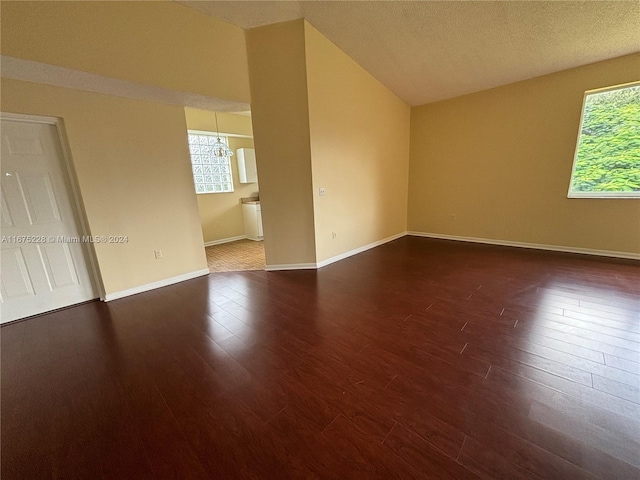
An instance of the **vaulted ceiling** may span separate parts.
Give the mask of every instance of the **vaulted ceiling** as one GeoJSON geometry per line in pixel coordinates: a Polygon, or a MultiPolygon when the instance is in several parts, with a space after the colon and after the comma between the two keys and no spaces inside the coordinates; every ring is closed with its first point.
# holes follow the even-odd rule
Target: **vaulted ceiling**
{"type": "Polygon", "coordinates": [[[562,70],[640,51],[640,1],[511,1],[266,1],[185,1],[181,3],[243,28],[248,28],[301,18],[306,19],[394,93],[411,105],[418,105],[491,88],[562,70]]]}

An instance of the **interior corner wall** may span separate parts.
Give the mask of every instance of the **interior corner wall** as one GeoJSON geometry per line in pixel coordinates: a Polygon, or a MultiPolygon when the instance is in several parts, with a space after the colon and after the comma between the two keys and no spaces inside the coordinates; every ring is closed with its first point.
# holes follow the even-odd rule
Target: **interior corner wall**
{"type": "MultiPolygon", "coordinates": [[[[236,150],[240,148],[254,148],[254,143],[252,138],[228,136],[229,146],[234,153],[231,159],[231,163],[234,191],[221,193],[201,194],[196,195],[204,241],[209,242],[242,236],[245,234],[241,198],[250,197],[253,193],[258,191],[258,183],[243,184],[239,182],[236,150]]],[[[247,116],[227,113],[217,113],[220,132],[252,136],[251,118],[247,116]]],[[[214,112],[190,108],[185,108],[186,125],[188,129],[216,132],[216,121],[214,112]]]]}
{"type": "Polygon", "coordinates": [[[245,36],[242,29],[178,3],[170,1],[3,1],[2,5],[0,49],[3,55],[54,65],[151,86],[248,103],[250,98],[245,36]]]}
{"type": "Polygon", "coordinates": [[[3,79],[0,111],[62,118],[91,235],[122,235],[128,237],[128,243],[108,244],[93,244],[106,295],[186,274],[197,272],[207,268],[194,189],[187,143],[185,118],[183,108],[13,80],[3,79]],[[153,250],[162,250],[163,258],[156,261],[153,250]]]}
{"type": "Polygon", "coordinates": [[[408,230],[426,233],[609,251],[640,254],[640,199],[571,199],[567,196],[578,134],[584,91],[637,81],[640,75],[640,53],[556,73],[465,96],[411,108],[411,145],[409,179],[408,230]]]}
{"type": "Polygon", "coordinates": [[[409,158],[410,107],[391,92],[309,23],[305,22],[305,36],[314,205],[316,251],[318,262],[329,259],[406,232],[409,158]],[[319,196],[319,187],[325,188],[325,195],[319,196]]]}
{"type": "Polygon", "coordinates": [[[304,21],[298,20],[246,30],[246,34],[252,105],[252,120],[261,198],[266,261],[267,266],[316,264],[312,187],[311,156],[309,134],[309,118],[305,58],[304,21]]]}

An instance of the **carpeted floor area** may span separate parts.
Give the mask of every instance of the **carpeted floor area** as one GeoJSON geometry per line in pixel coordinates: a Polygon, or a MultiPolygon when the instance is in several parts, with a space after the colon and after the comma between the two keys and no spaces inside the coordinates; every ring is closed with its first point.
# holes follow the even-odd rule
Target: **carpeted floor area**
{"type": "Polygon", "coordinates": [[[206,247],[206,251],[207,261],[210,272],[246,271],[247,270],[265,270],[265,262],[264,245],[262,241],[253,241],[247,239],[213,246],[206,247]]]}

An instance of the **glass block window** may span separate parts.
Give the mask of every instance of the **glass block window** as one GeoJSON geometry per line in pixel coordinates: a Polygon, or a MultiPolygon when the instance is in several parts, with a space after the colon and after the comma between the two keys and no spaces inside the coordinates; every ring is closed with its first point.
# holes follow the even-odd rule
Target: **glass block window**
{"type": "Polygon", "coordinates": [[[224,143],[228,145],[227,137],[223,136],[216,136],[214,133],[208,134],[188,132],[188,138],[189,148],[196,193],[200,194],[234,192],[230,159],[229,157],[213,157],[213,145],[218,137],[224,143]]]}

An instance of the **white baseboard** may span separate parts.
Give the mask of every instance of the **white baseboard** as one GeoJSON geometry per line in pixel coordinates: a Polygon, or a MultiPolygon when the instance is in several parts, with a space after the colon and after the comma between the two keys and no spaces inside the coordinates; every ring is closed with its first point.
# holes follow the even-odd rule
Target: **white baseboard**
{"type": "Polygon", "coordinates": [[[104,300],[105,302],[145,292],[151,290],[163,287],[209,274],[210,273],[208,269],[202,269],[173,277],[139,286],[105,295],[104,300]]]}
{"type": "Polygon", "coordinates": [[[272,265],[268,265],[265,267],[265,271],[274,271],[295,270],[299,270],[316,269],[317,267],[316,263],[301,263],[297,264],[288,264],[272,265]]]}
{"type": "Polygon", "coordinates": [[[248,238],[245,236],[247,235],[239,235],[241,236],[230,237],[222,239],[215,240],[203,243],[206,248],[207,247],[221,244],[228,243],[248,238]]]}
{"type": "Polygon", "coordinates": [[[415,236],[458,241],[496,245],[543,250],[560,252],[571,253],[627,259],[640,260],[640,254],[633,253],[604,250],[589,249],[585,248],[531,243],[492,239],[473,237],[469,237],[441,234],[422,232],[410,231],[406,233],[410,236],[415,236]]]}
{"type": "Polygon", "coordinates": [[[392,241],[407,235],[407,232],[402,232],[392,236],[357,248],[349,251],[321,261],[317,263],[317,269],[321,268],[325,266],[363,252],[381,245],[392,241]]]}
{"type": "Polygon", "coordinates": [[[267,271],[300,270],[305,269],[319,269],[330,264],[363,252],[407,235],[407,232],[402,232],[392,236],[366,245],[327,259],[317,263],[286,264],[278,265],[267,265],[265,269],[267,271]]]}

